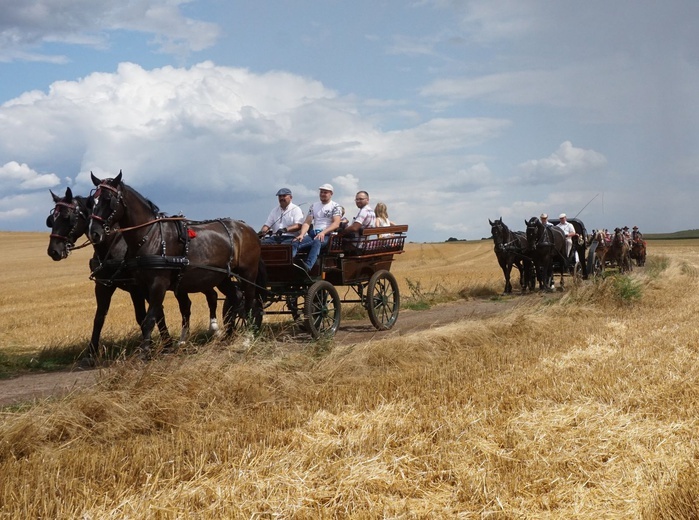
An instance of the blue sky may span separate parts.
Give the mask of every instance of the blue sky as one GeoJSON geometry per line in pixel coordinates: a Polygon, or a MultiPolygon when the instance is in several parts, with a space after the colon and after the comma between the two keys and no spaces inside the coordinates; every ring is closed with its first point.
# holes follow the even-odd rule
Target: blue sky
{"type": "Polygon", "coordinates": [[[334,197],[352,215],[356,190],[368,190],[372,203],[385,202],[393,221],[409,224],[411,241],[443,241],[450,237],[473,239],[489,236],[488,219],[502,218],[513,229],[523,229],[525,220],[540,213],[578,215],[589,228],[639,225],[643,232],[667,232],[698,227],[694,200],[699,188],[699,36],[694,26],[699,16],[699,1],[593,0],[504,0],[332,1],[132,0],[118,5],[110,0],[0,0],[0,231],[40,231],[53,204],[49,192],[87,194],[92,187],[89,174],[110,178],[122,170],[124,181],[154,201],[164,211],[198,220],[226,216],[242,219],[259,229],[273,205],[278,187],[290,187],[302,208],[318,199],[317,186],[330,181],[335,187],[334,197]]]}

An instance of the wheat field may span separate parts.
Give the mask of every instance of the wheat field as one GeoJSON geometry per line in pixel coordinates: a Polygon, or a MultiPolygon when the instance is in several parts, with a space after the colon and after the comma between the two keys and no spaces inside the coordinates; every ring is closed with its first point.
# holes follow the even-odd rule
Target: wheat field
{"type": "MultiPolygon", "coordinates": [[[[429,330],[347,345],[281,345],[272,338],[239,337],[235,342],[143,363],[126,360],[115,363],[92,389],[0,411],[0,518],[160,519],[277,518],[526,518],[585,519],[618,518],[699,518],[699,376],[697,331],[699,244],[696,240],[650,242],[647,266],[625,277],[609,276],[552,296],[532,295],[490,299],[520,298],[525,304],[492,318],[470,317],[429,330]]],[[[87,250],[76,251],[69,259],[54,264],[46,255],[47,235],[0,232],[0,257],[3,267],[0,300],[0,352],[35,352],[46,346],[87,342],[94,306],[91,281],[87,280],[87,250]]],[[[409,244],[393,268],[405,296],[470,297],[484,287],[494,295],[503,289],[501,276],[489,241],[439,244],[409,244]]],[[[118,339],[136,330],[128,298],[116,297],[103,335],[118,339]]],[[[205,306],[202,297],[193,307],[203,324],[205,306]]],[[[165,309],[174,329],[176,310],[165,309]]]]}

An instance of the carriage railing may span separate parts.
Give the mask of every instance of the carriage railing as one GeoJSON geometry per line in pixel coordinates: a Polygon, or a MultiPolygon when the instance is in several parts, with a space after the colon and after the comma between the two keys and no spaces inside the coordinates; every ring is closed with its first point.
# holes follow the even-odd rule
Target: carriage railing
{"type": "Polygon", "coordinates": [[[344,254],[350,256],[363,256],[371,254],[400,253],[403,251],[408,225],[396,225],[387,227],[365,228],[361,229],[353,235],[333,235],[327,251],[330,254],[344,254]]]}

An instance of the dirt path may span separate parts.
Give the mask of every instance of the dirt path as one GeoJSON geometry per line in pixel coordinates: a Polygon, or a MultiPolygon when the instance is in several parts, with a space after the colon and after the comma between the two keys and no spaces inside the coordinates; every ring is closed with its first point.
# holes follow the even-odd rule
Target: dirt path
{"type": "MultiPolygon", "coordinates": [[[[481,300],[466,301],[462,300],[436,306],[426,310],[419,311],[401,310],[398,320],[394,328],[388,331],[377,331],[368,320],[348,322],[341,326],[335,337],[335,342],[342,344],[358,343],[398,335],[403,335],[440,326],[449,323],[465,319],[477,319],[491,316],[510,311],[519,305],[532,305],[538,298],[517,296],[499,301],[481,300]]],[[[99,369],[87,370],[75,369],[70,371],[65,371],[26,375],[6,380],[0,380],[0,407],[21,403],[52,396],[61,396],[93,385],[99,381],[102,376],[103,371],[99,369]]]]}

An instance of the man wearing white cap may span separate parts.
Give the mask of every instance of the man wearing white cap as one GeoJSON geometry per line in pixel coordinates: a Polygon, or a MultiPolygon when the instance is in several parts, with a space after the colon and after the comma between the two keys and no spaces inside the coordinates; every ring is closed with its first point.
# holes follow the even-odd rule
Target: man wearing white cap
{"type": "Polygon", "coordinates": [[[322,248],[329,243],[331,233],[339,228],[342,216],[341,206],[332,200],[333,186],[329,184],[324,184],[319,187],[319,202],[314,203],[309,209],[298,236],[292,240],[292,257],[296,256],[298,252],[308,251],[307,261],[296,263],[308,272],[312,269],[322,248]]]}
{"type": "Polygon", "coordinates": [[[571,223],[567,222],[567,218],[565,213],[561,213],[559,216],[559,222],[557,225],[563,232],[566,238],[566,254],[569,258],[572,247],[572,237],[577,235],[574,227],[571,223]]]}
{"type": "Polygon", "coordinates": [[[546,226],[552,226],[552,222],[551,224],[548,220],[548,216],[546,213],[542,213],[540,216],[540,221],[546,226]]]}
{"type": "Polygon", "coordinates": [[[292,201],[293,196],[291,190],[287,188],[280,188],[276,194],[279,204],[270,213],[265,223],[258,234],[262,239],[262,243],[269,243],[273,244],[290,242],[298,233],[304,220],[304,216],[303,212],[299,206],[295,205],[292,201]]]}

